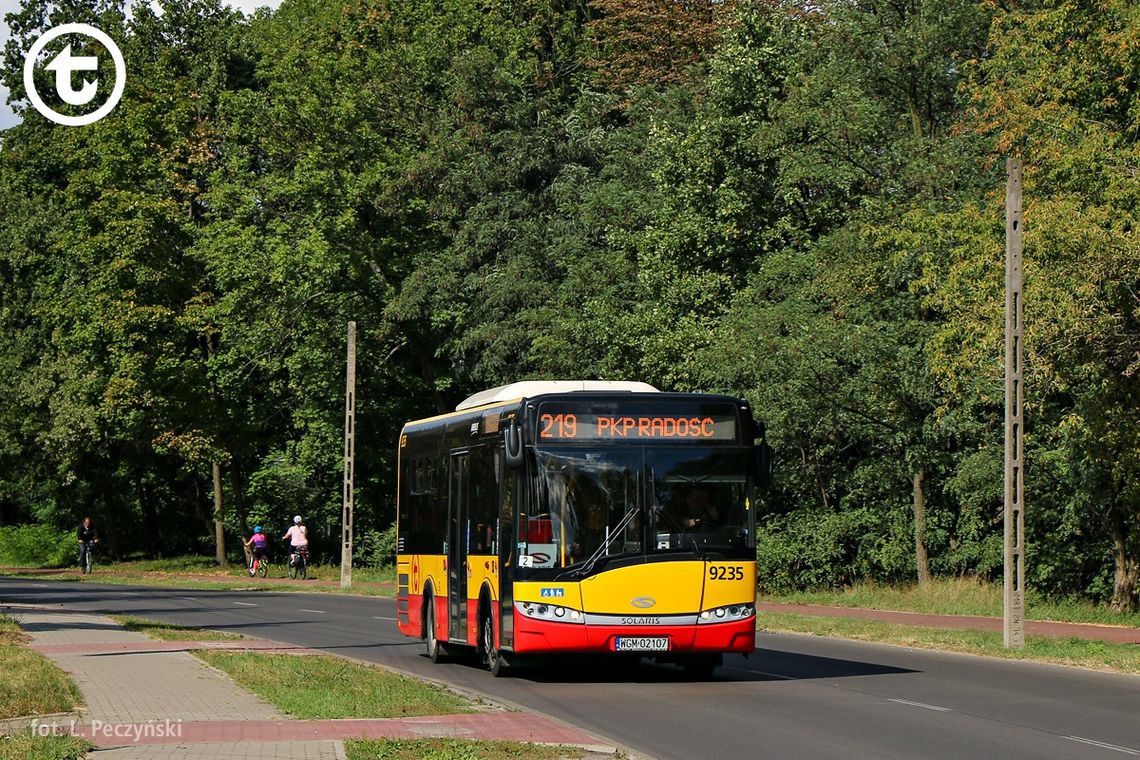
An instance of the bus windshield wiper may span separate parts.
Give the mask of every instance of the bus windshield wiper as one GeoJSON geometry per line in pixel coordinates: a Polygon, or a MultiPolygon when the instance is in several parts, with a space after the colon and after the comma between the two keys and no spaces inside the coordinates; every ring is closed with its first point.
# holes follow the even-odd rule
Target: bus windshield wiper
{"type": "Polygon", "coordinates": [[[640,506],[636,506],[626,513],[618,524],[610,533],[596,551],[584,562],[582,566],[575,574],[578,577],[584,577],[589,574],[595,564],[605,553],[609,546],[617,536],[621,535],[625,529],[632,520],[640,511],[640,506]]]}

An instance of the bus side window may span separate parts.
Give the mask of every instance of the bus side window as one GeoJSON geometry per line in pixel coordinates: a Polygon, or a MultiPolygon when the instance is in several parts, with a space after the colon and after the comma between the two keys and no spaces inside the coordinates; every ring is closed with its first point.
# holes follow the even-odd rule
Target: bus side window
{"type": "MultiPolygon", "coordinates": [[[[514,476],[512,472],[503,479],[501,491],[502,498],[498,523],[500,533],[498,546],[501,566],[509,566],[514,553],[515,532],[514,527],[514,476]]],[[[500,470],[502,463],[497,452],[496,455],[496,471],[500,470]]]]}
{"type": "Polygon", "coordinates": [[[479,446],[470,450],[471,466],[469,472],[470,492],[469,523],[472,527],[473,532],[471,536],[472,544],[469,548],[471,554],[490,554],[494,551],[492,526],[496,515],[496,503],[498,494],[492,468],[491,452],[489,446],[479,446]]]}
{"type": "Polygon", "coordinates": [[[446,452],[429,463],[429,479],[431,488],[424,505],[425,532],[430,538],[430,547],[424,549],[424,553],[438,554],[445,553],[449,489],[447,483],[449,471],[446,452]]]}

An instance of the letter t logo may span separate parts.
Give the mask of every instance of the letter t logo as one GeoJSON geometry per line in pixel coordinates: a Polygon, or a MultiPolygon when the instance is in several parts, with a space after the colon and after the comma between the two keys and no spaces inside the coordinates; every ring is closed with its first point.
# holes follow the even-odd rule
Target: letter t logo
{"type": "Polygon", "coordinates": [[[71,47],[69,43],[45,68],[50,71],[54,71],[56,75],[56,88],[60,98],[70,105],[79,106],[89,103],[94,97],[98,88],[98,82],[84,79],[82,88],[76,91],[72,84],[72,72],[77,71],[95,71],[98,66],[98,58],[91,56],[72,56],[71,47]]]}

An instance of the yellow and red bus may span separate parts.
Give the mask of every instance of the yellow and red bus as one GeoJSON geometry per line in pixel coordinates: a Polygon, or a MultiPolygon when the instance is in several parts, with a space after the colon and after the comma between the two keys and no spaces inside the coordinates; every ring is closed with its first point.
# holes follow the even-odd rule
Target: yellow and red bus
{"type": "Polygon", "coordinates": [[[596,381],[519,382],[474,395],[449,414],[407,423],[400,434],[397,523],[398,629],[424,641],[431,660],[459,651],[475,652],[496,676],[527,655],[567,653],[631,654],[676,663],[695,675],[710,675],[725,653],[751,653],[755,647],[755,487],[770,461],[762,430],[744,399],[711,394],[663,393],[645,384],[596,381]]]}

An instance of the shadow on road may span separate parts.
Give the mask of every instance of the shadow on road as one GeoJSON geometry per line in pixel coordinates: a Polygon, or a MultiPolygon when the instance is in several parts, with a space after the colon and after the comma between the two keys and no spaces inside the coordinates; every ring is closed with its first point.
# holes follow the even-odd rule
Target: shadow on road
{"type": "MultiPolygon", "coordinates": [[[[510,669],[510,677],[543,684],[560,683],[684,683],[696,680],[727,683],[819,679],[908,674],[920,671],[868,662],[825,657],[767,649],[759,650],[748,659],[738,656],[726,657],[724,666],[717,668],[711,678],[695,679],[677,665],[642,659],[576,655],[528,661],[510,669]]],[[[468,656],[457,655],[448,659],[445,666],[478,669],[483,667],[472,654],[468,656]]]]}

